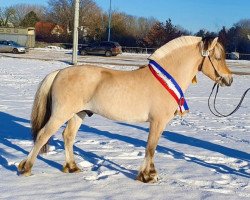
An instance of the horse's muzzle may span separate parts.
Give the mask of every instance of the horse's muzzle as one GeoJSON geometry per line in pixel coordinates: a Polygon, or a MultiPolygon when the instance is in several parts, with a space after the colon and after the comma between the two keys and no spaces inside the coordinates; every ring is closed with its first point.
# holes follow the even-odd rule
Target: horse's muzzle
{"type": "Polygon", "coordinates": [[[233,81],[233,77],[230,75],[226,76],[219,77],[221,78],[218,80],[218,83],[221,84],[219,85],[223,87],[224,86],[231,86],[231,85],[233,81]]]}

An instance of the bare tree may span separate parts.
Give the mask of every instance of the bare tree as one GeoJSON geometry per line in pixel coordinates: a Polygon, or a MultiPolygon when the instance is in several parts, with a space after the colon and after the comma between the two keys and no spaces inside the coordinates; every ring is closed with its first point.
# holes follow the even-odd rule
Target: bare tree
{"type": "Polygon", "coordinates": [[[16,19],[16,13],[14,9],[10,7],[6,7],[8,8],[0,8],[0,26],[8,27],[10,26],[14,26],[16,19]]]}
{"type": "Polygon", "coordinates": [[[83,27],[86,31],[87,28],[88,35],[93,38],[96,39],[100,39],[100,38],[103,34],[105,31],[103,21],[103,13],[100,7],[98,7],[96,3],[92,0],[81,0],[80,3],[80,12],[79,25],[83,27]]]}
{"type": "Polygon", "coordinates": [[[72,31],[73,24],[74,8],[74,4],[73,6],[74,1],[72,0],[49,0],[48,3],[47,13],[48,15],[48,20],[60,25],[63,25],[70,28],[72,31]]]}
{"type": "MultiPolygon", "coordinates": [[[[143,45],[143,39],[147,34],[148,32],[157,21],[156,19],[152,18],[137,17],[135,16],[129,15],[125,13],[115,11],[112,13],[111,32],[111,40],[117,41],[123,45],[130,46],[135,46],[139,45],[139,46],[143,45]]],[[[107,29],[108,21],[107,13],[106,12],[104,19],[105,29],[107,29]]]]}
{"type": "Polygon", "coordinates": [[[137,19],[137,33],[138,37],[143,38],[146,36],[149,31],[157,21],[156,19],[152,17],[148,18],[141,17],[137,19]]]}
{"type": "Polygon", "coordinates": [[[20,24],[24,18],[27,14],[33,11],[40,20],[45,20],[46,18],[46,7],[44,6],[33,4],[17,4],[10,7],[15,10],[16,22],[14,23],[20,25],[20,24]]]}
{"type": "MultiPolygon", "coordinates": [[[[94,37],[99,34],[100,34],[103,29],[102,20],[102,11],[96,4],[93,0],[80,0],[80,13],[79,22],[79,26],[81,26],[85,29],[81,30],[83,31],[85,35],[86,33],[92,37],[94,37]]],[[[49,20],[57,24],[62,25],[66,28],[67,28],[69,32],[71,32],[73,28],[74,8],[74,1],[72,0],[49,0],[48,3],[49,6],[48,11],[48,16],[49,20]]],[[[80,33],[80,39],[81,37],[81,31],[80,33]]]]}

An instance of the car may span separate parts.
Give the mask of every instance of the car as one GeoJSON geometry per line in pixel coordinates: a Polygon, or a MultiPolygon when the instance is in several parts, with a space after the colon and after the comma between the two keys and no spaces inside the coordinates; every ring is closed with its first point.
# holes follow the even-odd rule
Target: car
{"type": "Polygon", "coordinates": [[[19,44],[13,41],[7,40],[0,40],[0,52],[5,52],[20,53],[25,53],[27,52],[27,48],[26,47],[19,44]]]}
{"type": "Polygon", "coordinates": [[[82,55],[90,54],[99,55],[104,55],[108,57],[111,56],[115,56],[122,53],[122,48],[119,43],[115,42],[107,41],[101,41],[103,42],[98,42],[91,44],[85,44],[79,45],[78,49],[81,56],[82,55]]]}

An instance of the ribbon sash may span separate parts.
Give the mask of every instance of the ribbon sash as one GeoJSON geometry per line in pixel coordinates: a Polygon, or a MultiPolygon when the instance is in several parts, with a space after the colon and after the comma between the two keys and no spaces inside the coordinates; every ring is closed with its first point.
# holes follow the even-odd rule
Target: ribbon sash
{"type": "Polygon", "coordinates": [[[149,65],[149,67],[152,73],[156,78],[162,85],[173,97],[176,101],[178,105],[177,111],[181,116],[185,114],[187,112],[189,112],[189,109],[183,93],[182,90],[178,84],[170,74],[166,71],[156,62],[154,60],[150,60],[149,65]]]}

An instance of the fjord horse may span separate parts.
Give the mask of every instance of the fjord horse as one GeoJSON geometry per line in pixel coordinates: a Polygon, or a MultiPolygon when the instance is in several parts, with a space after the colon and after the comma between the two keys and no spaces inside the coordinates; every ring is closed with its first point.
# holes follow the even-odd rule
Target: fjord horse
{"type": "MultiPolygon", "coordinates": [[[[63,138],[65,143],[65,154],[66,160],[62,170],[67,173],[79,172],[80,170],[76,165],[73,153],[73,145],[76,134],[83,120],[86,115],[97,114],[113,120],[129,122],[150,122],[150,128],[144,161],[136,179],[143,182],[156,182],[158,178],[154,163],[154,153],[160,137],[167,124],[175,115],[178,105],[172,96],[165,89],[153,75],[148,66],[132,71],[121,71],[102,68],[95,66],[75,66],[56,71],[46,76],[37,90],[33,106],[31,121],[34,141],[34,145],[27,158],[21,162],[18,167],[19,173],[27,176],[31,174],[31,169],[37,156],[52,135],[66,122],[68,122],[63,134],[63,138]]],[[[226,66],[224,49],[218,41],[218,38],[212,38],[203,39],[199,37],[188,36],[184,36],[171,41],[157,50],[148,59],[155,61],[171,75],[179,85],[184,93],[198,72],[201,71],[214,81],[224,85],[230,86],[232,82],[232,76],[230,71],[226,66]]]]}

